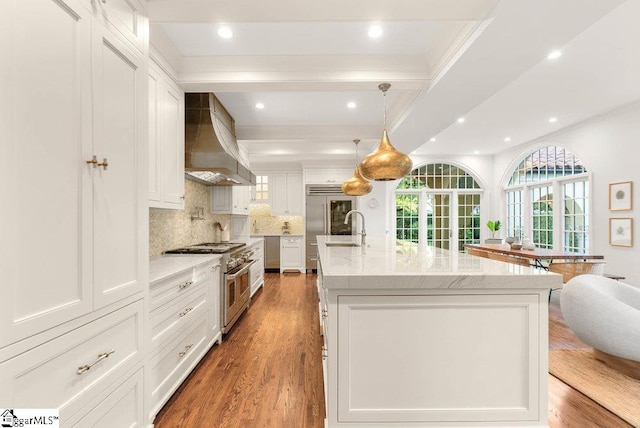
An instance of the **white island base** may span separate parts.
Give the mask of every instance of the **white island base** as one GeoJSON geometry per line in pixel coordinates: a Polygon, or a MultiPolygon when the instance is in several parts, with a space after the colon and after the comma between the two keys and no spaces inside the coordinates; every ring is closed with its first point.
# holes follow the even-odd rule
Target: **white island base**
{"type": "Polygon", "coordinates": [[[378,427],[547,426],[548,289],[562,286],[560,277],[530,268],[470,256],[414,246],[397,247],[385,241],[373,242],[369,248],[325,247],[319,239],[320,259],[318,276],[324,337],[325,389],[328,427],[378,427]]]}

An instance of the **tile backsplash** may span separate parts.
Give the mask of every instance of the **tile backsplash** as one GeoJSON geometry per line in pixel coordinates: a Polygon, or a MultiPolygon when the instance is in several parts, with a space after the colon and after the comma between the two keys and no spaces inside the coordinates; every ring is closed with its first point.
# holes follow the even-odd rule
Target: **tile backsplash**
{"type": "Polygon", "coordinates": [[[271,216],[271,209],[269,204],[251,204],[250,209],[250,221],[251,223],[250,234],[282,234],[283,230],[282,227],[285,221],[288,221],[290,225],[290,234],[304,234],[304,222],[302,216],[271,216]]]}
{"type": "Polygon", "coordinates": [[[185,179],[185,210],[180,210],[149,208],[149,251],[151,257],[159,255],[168,250],[205,242],[212,242],[214,234],[213,229],[213,223],[218,222],[231,228],[231,215],[210,214],[210,187],[185,179]],[[200,207],[203,220],[192,220],[191,216],[197,216],[200,207]]]}

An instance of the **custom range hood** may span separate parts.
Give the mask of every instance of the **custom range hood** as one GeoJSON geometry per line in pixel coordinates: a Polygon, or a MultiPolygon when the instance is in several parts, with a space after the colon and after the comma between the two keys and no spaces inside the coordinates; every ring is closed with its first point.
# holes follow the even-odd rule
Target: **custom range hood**
{"type": "Polygon", "coordinates": [[[185,172],[186,178],[208,185],[255,185],[255,175],[248,169],[248,161],[242,157],[237,144],[234,120],[213,93],[186,93],[185,98],[185,172]]]}

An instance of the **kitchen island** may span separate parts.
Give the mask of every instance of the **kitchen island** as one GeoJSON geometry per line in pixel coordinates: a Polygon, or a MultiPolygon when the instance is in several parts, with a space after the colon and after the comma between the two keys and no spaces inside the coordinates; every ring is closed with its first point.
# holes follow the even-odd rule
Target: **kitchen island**
{"type": "Polygon", "coordinates": [[[324,339],[323,356],[327,427],[521,426],[547,426],[548,302],[549,289],[562,287],[561,277],[542,270],[381,238],[369,240],[366,246],[344,246],[346,242],[358,242],[359,237],[319,236],[318,288],[320,297],[320,318],[324,339]]]}

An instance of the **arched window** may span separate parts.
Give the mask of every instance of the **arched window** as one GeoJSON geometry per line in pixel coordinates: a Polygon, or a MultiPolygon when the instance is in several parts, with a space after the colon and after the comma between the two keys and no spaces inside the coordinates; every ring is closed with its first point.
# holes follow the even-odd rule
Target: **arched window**
{"type": "Polygon", "coordinates": [[[589,251],[589,229],[590,197],[589,176],[582,162],[567,149],[556,146],[548,146],[532,152],[525,157],[513,171],[505,190],[507,217],[507,235],[527,237],[533,240],[537,247],[576,252],[589,251]]]}
{"type": "Polygon", "coordinates": [[[444,163],[434,163],[418,167],[400,181],[396,189],[396,239],[421,243],[439,248],[463,251],[465,243],[480,243],[480,201],[482,190],[474,178],[463,169],[457,166],[444,163]]]}

